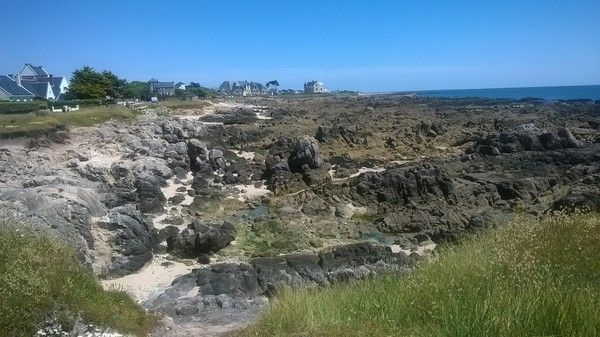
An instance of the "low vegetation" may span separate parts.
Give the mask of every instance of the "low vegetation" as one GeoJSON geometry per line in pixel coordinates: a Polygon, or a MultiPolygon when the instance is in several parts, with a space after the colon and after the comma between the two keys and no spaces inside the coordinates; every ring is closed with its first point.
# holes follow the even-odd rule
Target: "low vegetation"
{"type": "Polygon", "coordinates": [[[138,114],[137,110],[128,109],[122,106],[116,105],[90,108],[82,108],[78,111],[50,113],[24,114],[4,115],[0,115],[0,138],[6,138],[22,136],[35,136],[52,130],[59,126],[66,127],[92,126],[112,119],[125,120],[131,120],[138,114]]]}
{"type": "Polygon", "coordinates": [[[31,336],[35,334],[39,324],[49,319],[56,319],[67,328],[79,317],[86,323],[115,329],[119,331],[143,336],[152,328],[154,318],[148,314],[123,292],[115,291],[105,291],[94,276],[79,262],[72,249],[64,245],[54,242],[39,234],[23,233],[11,227],[0,230],[0,331],[7,336],[31,336]]]}
{"type": "Polygon", "coordinates": [[[203,109],[210,105],[206,100],[183,100],[175,98],[167,100],[161,101],[158,103],[153,103],[156,105],[163,106],[173,110],[172,114],[181,114],[184,112],[176,110],[186,110],[203,109]]]}
{"type": "Polygon", "coordinates": [[[38,111],[46,108],[47,104],[45,101],[33,101],[31,102],[0,102],[0,115],[17,114],[24,114],[38,111]]]}
{"type": "Polygon", "coordinates": [[[424,263],[408,276],[383,276],[351,284],[339,285],[324,289],[284,290],[275,300],[272,307],[256,323],[242,333],[248,336],[477,336],[600,336],[600,221],[597,214],[571,216],[557,215],[540,219],[520,218],[507,227],[466,239],[458,245],[443,247],[436,260],[424,263]]]}

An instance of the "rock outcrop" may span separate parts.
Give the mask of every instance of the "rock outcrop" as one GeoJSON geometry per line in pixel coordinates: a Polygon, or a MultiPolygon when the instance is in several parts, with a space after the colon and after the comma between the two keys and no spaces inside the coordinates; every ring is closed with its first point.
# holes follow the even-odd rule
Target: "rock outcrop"
{"type": "Polygon", "coordinates": [[[168,251],[173,255],[184,258],[196,258],[206,254],[214,254],[231,243],[235,238],[235,228],[231,223],[226,222],[221,225],[211,225],[202,223],[195,219],[187,228],[180,232],[177,230],[170,230],[167,239],[168,251]]]}

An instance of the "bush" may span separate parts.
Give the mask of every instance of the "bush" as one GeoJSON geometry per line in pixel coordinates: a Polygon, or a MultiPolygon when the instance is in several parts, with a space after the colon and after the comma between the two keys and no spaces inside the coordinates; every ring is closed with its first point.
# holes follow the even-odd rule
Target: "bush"
{"type": "Polygon", "coordinates": [[[123,332],[144,335],[151,327],[153,319],[126,294],[118,291],[105,291],[94,276],[82,265],[71,248],[50,240],[43,235],[20,231],[13,226],[0,229],[0,333],[7,336],[33,336],[38,329],[38,325],[48,319],[56,318],[64,325],[69,326],[79,316],[87,323],[113,328],[123,332]]]}
{"type": "Polygon", "coordinates": [[[41,109],[46,109],[46,102],[36,101],[30,102],[0,102],[0,114],[21,114],[39,111],[41,109]]]}
{"type": "Polygon", "coordinates": [[[436,261],[423,264],[407,277],[389,275],[355,283],[314,290],[287,290],[278,296],[271,307],[258,322],[245,331],[244,335],[301,336],[496,336],[500,337],[541,336],[600,336],[600,217],[596,214],[565,216],[561,215],[539,219],[523,218],[504,228],[464,240],[458,246],[444,247],[436,261]]]}
{"type": "Polygon", "coordinates": [[[100,106],[104,103],[102,99],[78,99],[80,100],[76,100],[56,101],[48,102],[48,108],[54,107],[57,108],[61,108],[66,105],[67,106],[73,107],[77,105],[81,107],[85,107],[100,106]]]}

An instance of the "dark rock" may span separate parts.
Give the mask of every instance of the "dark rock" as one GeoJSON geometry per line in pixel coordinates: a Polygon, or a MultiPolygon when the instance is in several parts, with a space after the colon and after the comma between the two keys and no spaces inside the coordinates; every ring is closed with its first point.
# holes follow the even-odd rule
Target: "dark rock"
{"type": "Polygon", "coordinates": [[[189,226],[180,233],[175,233],[167,238],[167,243],[168,251],[179,257],[186,258],[191,258],[198,257],[203,254],[210,254],[215,253],[226,246],[235,239],[235,228],[231,223],[226,222],[219,226],[204,224],[194,220],[189,226]]]}
{"type": "Polygon", "coordinates": [[[152,257],[152,249],[156,242],[157,234],[152,228],[150,224],[146,222],[140,213],[131,207],[118,207],[110,211],[107,222],[99,222],[98,226],[111,232],[112,238],[113,254],[112,263],[103,274],[115,277],[127,275],[143,267],[152,257]],[[115,252],[120,257],[114,257],[115,252]]]}
{"type": "Polygon", "coordinates": [[[304,164],[305,165],[312,169],[317,169],[323,166],[324,161],[320,154],[320,149],[318,141],[312,137],[304,136],[296,141],[292,154],[289,160],[289,166],[292,172],[302,172],[304,164]]]}
{"type": "Polygon", "coordinates": [[[164,211],[163,203],[167,200],[161,190],[161,186],[165,186],[166,184],[165,180],[159,177],[152,176],[144,173],[138,176],[135,182],[135,186],[139,200],[140,211],[146,213],[154,213],[164,211]]]}
{"type": "Polygon", "coordinates": [[[190,162],[190,168],[195,172],[200,170],[202,164],[206,163],[208,160],[208,154],[209,152],[206,144],[196,139],[192,139],[188,142],[187,149],[190,162]]]}
{"type": "Polygon", "coordinates": [[[582,146],[581,142],[577,140],[567,128],[562,128],[558,130],[558,136],[560,137],[564,147],[567,148],[578,148],[582,146]]]}
{"type": "Polygon", "coordinates": [[[500,152],[498,148],[494,146],[484,145],[483,145],[479,147],[479,154],[483,155],[496,156],[500,155],[500,152]]]}
{"type": "Polygon", "coordinates": [[[197,259],[198,263],[203,264],[209,264],[210,262],[210,255],[208,254],[200,254],[197,259]]]}
{"type": "Polygon", "coordinates": [[[209,158],[209,162],[213,170],[225,169],[226,167],[226,163],[222,151],[215,149],[211,149],[208,154],[209,158]]]}

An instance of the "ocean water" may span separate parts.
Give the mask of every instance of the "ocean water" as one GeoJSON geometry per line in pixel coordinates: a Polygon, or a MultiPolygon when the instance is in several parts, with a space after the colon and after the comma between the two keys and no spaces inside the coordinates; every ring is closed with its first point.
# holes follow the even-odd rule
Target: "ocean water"
{"type": "Polygon", "coordinates": [[[420,96],[435,97],[446,97],[457,98],[474,97],[500,99],[504,98],[509,99],[537,98],[549,101],[556,100],[579,99],[585,99],[600,100],[600,85],[588,85],[584,86],[566,86],[544,87],[501,88],[479,89],[434,90],[407,92],[402,93],[413,93],[420,96]]]}

